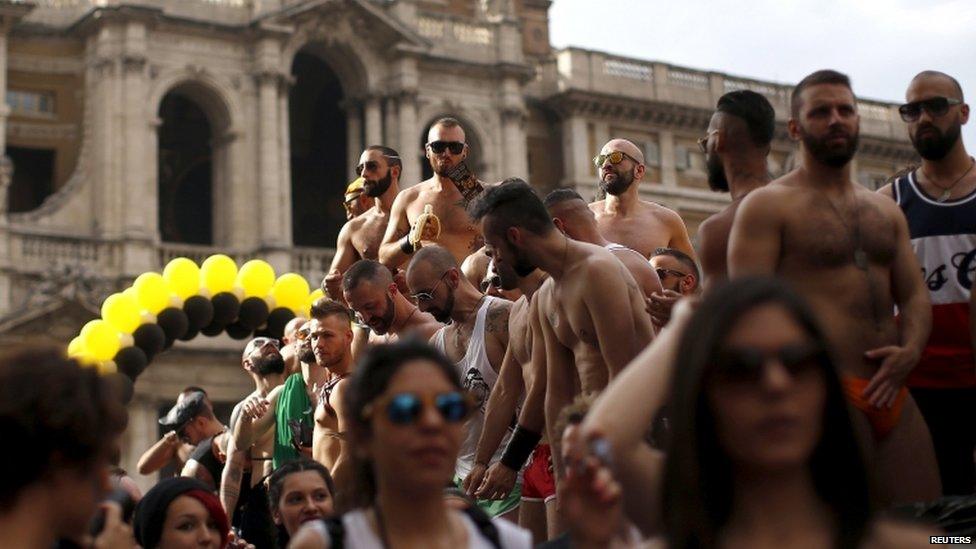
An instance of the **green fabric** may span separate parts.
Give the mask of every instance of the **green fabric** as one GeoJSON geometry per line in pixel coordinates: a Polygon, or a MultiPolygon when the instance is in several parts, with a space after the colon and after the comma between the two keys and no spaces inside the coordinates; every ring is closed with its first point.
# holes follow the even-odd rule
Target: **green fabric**
{"type": "MultiPolygon", "coordinates": [[[[476,503],[480,509],[491,517],[497,517],[505,514],[520,506],[521,500],[522,482],[517,482],[507,497],[501,500],[492,500],[476,499],[476,503]]],[[[459,477],[455,476],[453,480],[456,487],[462,490],[463,482],[459,477]]]]}
{"type": "Polygon", "coordinates": [[[275,411],[276,430],[274,443],[273,466],[276,470],[282,464],[299,459],[301,456],[292,443],[292,434],[288,424],[289,420],[297,419],[311,426],[311,402],[307,394],[305,381],[299,372],[288,377],[278,398],[275,411]]]}

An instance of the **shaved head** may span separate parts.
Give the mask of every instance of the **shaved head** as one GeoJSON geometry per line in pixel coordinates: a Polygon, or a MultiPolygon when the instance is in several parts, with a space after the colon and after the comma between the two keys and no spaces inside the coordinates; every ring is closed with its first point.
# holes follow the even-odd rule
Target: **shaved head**
{"type": "Polygon", "coordinates": [[[642,164],[645,162],[643,153],[640,148],[630,141],[625,139],[616,138],[611,140],[605,144],[601,150],[601,154],[607,154],[613,151],[619,151],[625,153],[642,164]]]}
{"type": "Polygon", "coordinates": [[[293,340],[295,334],[307,321],[307,319],[300,317],[295,317],[287,323],[283,333],[285,340],[289,341],[293,340]]]}
{"type": "Polygon", "coordinates": [[[458,268],[457,262],[452,253],[442,246],[434,245],[423,246],[417,253],[415,253],[407,269],[407,276],[409,277],[411,273],[418,269],[424,268],[433,273],[441,274],[453,268],[458,268]]]}
{"type": "Polygon", "coordinates": [[[940,71],[930,70],[926,70],[919,73],[913,78],[909,87],[910,91],[918,81],[919,82],[937,80],[941,80],[950,85],[955,94],[952,98],[958,99],[964,101],[963,89],[957,79],[947,74],[940,71]]]}

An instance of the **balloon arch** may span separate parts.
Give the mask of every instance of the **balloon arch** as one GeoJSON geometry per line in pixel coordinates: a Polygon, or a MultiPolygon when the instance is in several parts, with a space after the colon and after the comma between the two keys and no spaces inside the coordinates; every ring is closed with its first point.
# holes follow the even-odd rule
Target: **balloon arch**
{"type": "Polygon", "coordinates": [[[321,288],[312,292],[305,278],[293,272],[276,277],[274,269],[264,260],[250,260],[238,268],[234,260],[223,254],[209,256],[200,266],[185,256],[171,260],[161,273],[147,272],[136,278],[132,286],[105,299],[101,307],[101,318],[88,322],[68,345],[67,354],[83,366],[96,368],[104,375],[121,374],[133,383],[156,355],[172,346],[176,340],[189,341],[198,335],[215,336],[225,331],[233,339],[244,340],[254,334],[281,338],[287,323],[297,316],[308,316],[311,304],[323,295],[321,288]]]}

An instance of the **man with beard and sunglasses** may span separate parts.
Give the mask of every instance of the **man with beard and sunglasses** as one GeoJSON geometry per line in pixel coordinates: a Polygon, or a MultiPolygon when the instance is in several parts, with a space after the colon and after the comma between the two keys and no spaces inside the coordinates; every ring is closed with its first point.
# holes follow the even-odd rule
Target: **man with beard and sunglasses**
{"type": "Polygon", "coordinates": [[[414,334],[426,341],[443,326],[433,316],[420,310],[415,304],[410,302],[399,290],[388,269],[377,261],[367,260],[360,260],[347,270],[343,277],[342,291],[346,301],[355,314],[357,323],[368,328],[368,338],[364,346],[370,344],[388,343],[406,335],[414,334]]]}
{"type": "Polygon", "coordinates": [[[398,153],[394,149],[379,145],[366,147],[356,168],[357,174],[363,178],[363,193],[374,200],[375,205],[364,213],[352,219],[345,224],[338,235],[335,254],[328,273],[323,281],[323,288],[329,296],[336,300],[343,301],[341,289],[342,275],[352,264],[361,259],[378,259],[380,246],[391,217],[391,210],[399,191],[399,180],[402,169],[402,163],[398,153]]]}
{"type": "MultiPolygon", "coordinates": [[[[233,525],[241,529],[242,537],[256,544],[269,542],[272,522],[267,503],[267,495],[262,481],[273,471],[272,464],[275,430],[271,428],[257,439],[250,447],[238,447],[231,436],[229,441],[219,489],[220,500],[233,525]]],[[[247,343],[242,354],[242,368],[254,380],[255,390],[236,405],[231,413],[230,430],[234,429],[245,403],[252,398],[267,398],[271,391],[284,383],[286,362],[280,351],[281,343],[276,339],[258,336],[247,343]]]]}
{"type": "Polygon", "coordinates": [[[859,122],[856,100],[847,76],[829,69],[807,75],[793,90],[788,128],[791,138],[799,143],[798,168],[774,182],[751,192],[739,206],[729,243],[729,274],[732,279],[748,275],[778,275],[791,283],[812,305],[828,335],[842,369],[846,397],[859,412],[851,416],[878,475],[881,502],[886,504],[930,500],[941,494],[937,467],[927,427],[903,382],[921,355],[931,325],[931,309],[918,262],[913,252],[904,215],[894,202],[851,181],[851,161],[858,147],[859,122]],[[893,315],[896,305],[901,314],[899,323],[893,315]]]}
{"type": "Polygon", "coordinates": [[[699,246],[703,286],[724,280],[727,276],[728,239],[736,211],[746,195],[770,181],[767,160],[775,129],[775,112],[768,100],[762,95],[750,90],[738,90],[727,93],[720,97],[705,136],[698,140],[699,147],[705,156],[709,187],[714,191],[730,193],[732,201],[727,207],[704,220],[699,227],[697,234],[699,246]]]}
{"type": "Polygon", "coordinates": [[[684,222],[676,212],[657,204],[639,199],[639,185],[645,174],[644,156],[640,149],[633,143],[625,139],[611,139],[593,160],[600,177],[599,186],[607,195],[601,200],[588,205],[596,216],[600,231],[607,240],[626,246],[637,251],[647,259],[657,247],[672,247],[696,257],[684,222]]]}
{"type": "Polygon", "coordinates": [[[448,249],[460,264],[469,255],[483,246],[483,238],[465,210],[468,200],[450,176],[453,170],[467,159],[469,152],[464,130],[455,118],[443,118],[434,122],[429,131],[425,152],[434,173],[431,178],[404,190],[394,200],[391,214],[379,253],[379,260],[393,270],[398,268],[408,261],[419,246],[436,243],[448,249]],[[410,240],[410,233],[428,204],[440,222],[440,233],[435,236],[431,224],[426,225],[416,246],[410,240]]]}
{"type": "MultiPolygon", "coordinates": [[[[477,444],[484,426],[486,404],[497,379],[509,341],[508,321],[512,303],[503,299],[484,295],[463,276],[453,255],[445,247],[430,245],[418,251],[407,269],[407,281],[415,301],[422,311],[431,313],[438,321],[449,324],[438,331],[430,340],[431,344],[451,360],[459,370],[463,388],[474,398],[475,410],[465,426],[465,436],[457,462],[455,483],[460,487],[474,467],[477,444]]],[[[478,505],[491,516],[505,516],[515,522],[517,515],[517,508],[520,502],[521,486],[517,484],[501,500],[479,500],[478,505]]],[[[485,467],[500,459],[502,453],[497,451],[485,467]]]]}
{"type": "MultiPolygon", "coordinates": [[[[645,309],[645,299],[633,276],[611,252],[601,246],[573,240],[557,230],[545,206],[532,187],[523,180],[513,178],[487,190],[471,207],[472,217],[481,223],[488,251],[500,270],[511,268],[520,276],[526,276],[537,268],[551,275],[533,295],[532,302],[538,313],[532,320],[533,362],[546,364],[546,385],[545,407],[546,429],[551,441],[556,435],[553,431],[558,412],[578,394],[599,392],[654,338],[651,320],[645,309]]],[[[562,473],[558,456],[555,456],[557,480],[562,473]]]]}
{"type": "Polygon", "coordinates": [[[959,419],[976,417],[976,370],[969,334],[969,296],[976,253],[976,160],[967,152],[961,136],[961,126],[969,121],[969,109],[958,81],[949,75],[935,71],[924,71],[914,77],[906,93],[906,103],[899,108],[914,147],[923,160],[921,166],[900,175],[878,191],[895,199],[907,218],[913,248],[923,270],[932,303],[932,331],[918,364],[905,381],[931,432],[944,492],[948,495],[972,494],[976,483],[974,452],[976,448],[976,423],[959,419]]]}

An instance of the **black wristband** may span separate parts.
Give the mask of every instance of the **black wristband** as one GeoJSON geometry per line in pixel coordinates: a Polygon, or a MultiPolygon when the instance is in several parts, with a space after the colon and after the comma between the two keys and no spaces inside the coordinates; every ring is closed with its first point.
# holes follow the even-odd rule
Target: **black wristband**
{"type": "Polygon", "coordinates": [[[402,252],[409,255],[414,253],[415,249],[414,245],[410,242],[410,238],[409,234],[401,238],[400,244],[400,248],[402,252]]]}
{"type": "Polygon", "coordinates": [[[519,425],[515,430],[506,448],[500,461],[503,465],[514,471],[519,471],[525,463],[543,436],[526,429],[519,425]]]}

